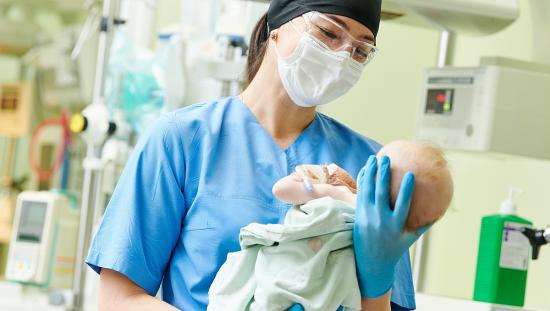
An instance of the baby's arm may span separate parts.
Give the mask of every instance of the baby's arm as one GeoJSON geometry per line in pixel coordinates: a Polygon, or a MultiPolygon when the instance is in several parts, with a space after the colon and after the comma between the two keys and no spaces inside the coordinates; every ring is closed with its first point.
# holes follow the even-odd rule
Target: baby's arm
{"type": "Polygon", "coordinates": [[[296,173],[294,173],[281,179],[275,184],[272,190],[274,195],[280,200],[287,203],[296,204],[303,204],[311,200],[327,196],[346,202],[351,205],[355,206],[355,199],[356,195],[351,192],[346,186],[335,186],[327,184],[313,184],[313,192],[308,192],[304,186],[303,179],[296,173]]]}
{"type": "Polygon", "coordinates": [[[303,180],[297,173],[293,173],[279,180],[273,187],[272,191],[275,197],[276,197],[281,201],[297,205],[298,204],[302,204],[308,201],[315,199],[319,197],[318,191],[315,191],[318,185],[315,185],[314,192],[309,192],[305,189],[304,185],[303,180]]]}

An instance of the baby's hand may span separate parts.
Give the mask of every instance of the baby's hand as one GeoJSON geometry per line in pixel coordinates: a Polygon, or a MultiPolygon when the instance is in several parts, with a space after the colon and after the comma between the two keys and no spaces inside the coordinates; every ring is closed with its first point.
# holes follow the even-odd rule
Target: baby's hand
{"type": "Polygon", "coordinates": [[[281,201],[297,205],[303,204],[309,201],[323,197],[336,195],[337,199],[340,199],[345,196],[341,193],[348,192],[345,186],[335,186],[324,184],[312,183],[312,191],[308,191],[305,186],[303,178],[298,173],[294,173],[279,180],[273,187],[272,191],[275,197],[281,201]]]}
{"type": "Polygon", "coordinates": [[[275,197],[280,200],[280,201],[297,205],[298,204],[302,204],[314,198],[311,193],[307,192],[304,186],[303,180],[299,174],[294,173],[279,180],[273,187],[272,192],[275,197]]]}
{"type": "Polygon", "coordinates": [[[334,164],[327,165],[329,166],[313,165],[304,165],[297,167],[297,171],[279,180],[273,187],[272,191],[275,197],[284,202],[295,204],[303,204],[311,200],[328,196],[338,200],[347,202],[353,206],[355,202],[355,197],[356,185],[354,179],[346,171],[334,164]],[[307,189],[304,180],[306,177],[311,184],[311,189],[307,189]]]}
{"type": "Polygon", "coordinates": [[[303,178],[297,173],[295,172],[288,176],[291,177],[292,181],[297,182],[303,182],[303,178]]]}

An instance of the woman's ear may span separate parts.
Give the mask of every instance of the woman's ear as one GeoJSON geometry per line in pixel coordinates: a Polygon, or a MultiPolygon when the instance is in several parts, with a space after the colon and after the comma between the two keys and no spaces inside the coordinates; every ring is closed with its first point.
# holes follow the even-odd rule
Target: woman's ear
{"type": "Polygon", "coordinates": [[[275,29],[277,30],[273,30],[270,35],[271,40],[274,40],[272,41],[277,42],[279,29],[275,29]]]}

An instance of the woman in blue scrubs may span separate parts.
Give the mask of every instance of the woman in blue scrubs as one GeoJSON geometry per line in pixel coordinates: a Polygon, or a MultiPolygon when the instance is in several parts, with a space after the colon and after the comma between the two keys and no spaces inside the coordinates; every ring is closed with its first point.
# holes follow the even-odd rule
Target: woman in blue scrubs
{"type": "Polygon", "coordinates": [[[239,251],[238,230],[250,223],[281,223],[289,206],[276,200],[270,191],[276,181],[294,171],[295,165],[307,163],[335,163],[350,173],[360,176],[358,183],[363,189],[358,196],[354,242],[359,283],[365,310],[413,310],[415,306],[408,249],[421,233],[411,235],[403,232],[403,222],[408,212],[414,180],[410,175],[403,187],[395,209],[390,209],[388,201],[389,161],[385,160],[379,165],[372,157],[381,146],[317,111],[315,107],[339,97],[353,86],[376,50],[374,46],[380,19],[380,0],[273,0],[268,12],[258,23],[252,35],[248,64],[248,86],[241,95],[193,105],[163,116],[139,141],[117,185],[87,259],[87,263],[100,274],[100,310],[205,310],[208,302],[208,289],[228,253],[239,251]],[[162,283],[163,301],[154,298],[162,283]]]}

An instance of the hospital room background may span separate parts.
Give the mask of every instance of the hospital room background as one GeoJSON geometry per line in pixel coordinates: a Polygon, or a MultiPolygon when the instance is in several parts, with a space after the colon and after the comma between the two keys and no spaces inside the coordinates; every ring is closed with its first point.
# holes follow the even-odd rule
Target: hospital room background
{"type": "MultiPolygon", "coordinates": [[[[513,68],[550,76],[550,0],[502,1],[502,8],[498,1],[476,0],[445,0],[422,13],[430,1],[386,0],[377,45],[381,50],[352,91],[332,104],[320,108],[321,112],[333,117],[361,133],[383,143],[399,139],[421,138],[428,68],[479,68],[486,66],[513,68]],[[465,29],[477,8],[487,20],[510,19],[494,29],[465,29]],[[492,15],[515,7],[516,15],[505,12],[500,18],[492,15]],[[416,10],[407,6],[417,4],[416,10]]],[[[65,131],[43,121],[51,120],[68,123],[73,131],[68,159],[71,164],[66,183],[70,205],[81,206],[84,169],[81,164],[86,152],[86,145],[78,130],[78,116],[92,100],[97,57],[99,48],[97,26],[102,4],[94,1],[18,0],[0,0],[0,83],[5,97],[10,86],[26,88],[28,129],[17,135],[0,133],[0,172],[13,182],[1,184],[3,194],[9,192],[14,202],[21,191],[54,190],[63,178],[58,170],[49,181],[30,163],[42,160],[28,151],[48,140],[55,147],[66,140],[65,131]],[[70,58],[79,44],[78,56],[70,58]]],[[[550,225],[550,127],[516,128],[510,121],[510,128],[501,129],[510,138],[505,140],[506,147],[484,150],[450,145],[444,148],[455,181],[455,195],[449,211],[422,240],[422,247],[412,248],[419,310],[517,310],[513,307],[496,309],[489,304],[472,302],[475,284],[482,217],[497,213],[512,187],[521,189],[514,197],[518,215],[533,222],[533,229],[543,229],[550,225]],[[530,154],[510,150],[525,148],[526,144],[547,144],[530,154]],[[521,132],[521,140],[513,132],[521,132]]],[[[259,1],[214,0],[197,3],[192,0],[134,0],[142,7],[129,9],[140,22],[138,26],[128,18],[125,36],[112,35],[110,66],[116,66],[116,59],[129,55],[146,63],[156,59],[155,66],[168,71],[174,81],[166,82],[165,98],[172,98],[162,109],[148,108],[153,119],[161,112],[210,98],[211,94],[195,91],[206,85],[189,86],[190,81],[216,75],[222,92],[237,93],[234,80],[220,78],[242,70],[242,38],[247,38],[255,21],[267,9],[267,3],[259,1]],[[231,58],[225,54],[222,60],[194,66],[171,55],[184,45],[196,65],[200,58],[215,57],[220,45],[232,48],[231,58]],[[117,40],[127,40],[130,44],[116,46],[117,40]],[[174,69],[170,62],[175,60],[182,70],[174,69]],[[194,56],[199,49],[204,55],[194,56]]],[[[55,300],[47,288],[9,279],[5,273],[9,260],[10,236],[2,240],[0,251],[0,310],[68,310],[69,298],[55,300]]],[[[522,310],[550,310],[550,247],[541,246],[539,259],[529,261],[524,305],[522,310]]],[[[520,107],[541,109],[539,115],[550,117],[550,78],[547,87],[522,93],[520,107]]],[[[97,276],[88,273],[85,287],[88,307],[97,303],[97,276]]],[[[150,120],[135,116],[128,130],[134,139],[150,120]]],[[[115,163],[108,172],[103,187],[114,187],[122,163],[115,163]]],[[[533,112],[516,109],[515,118],[535,118],[533,112]]]]}

